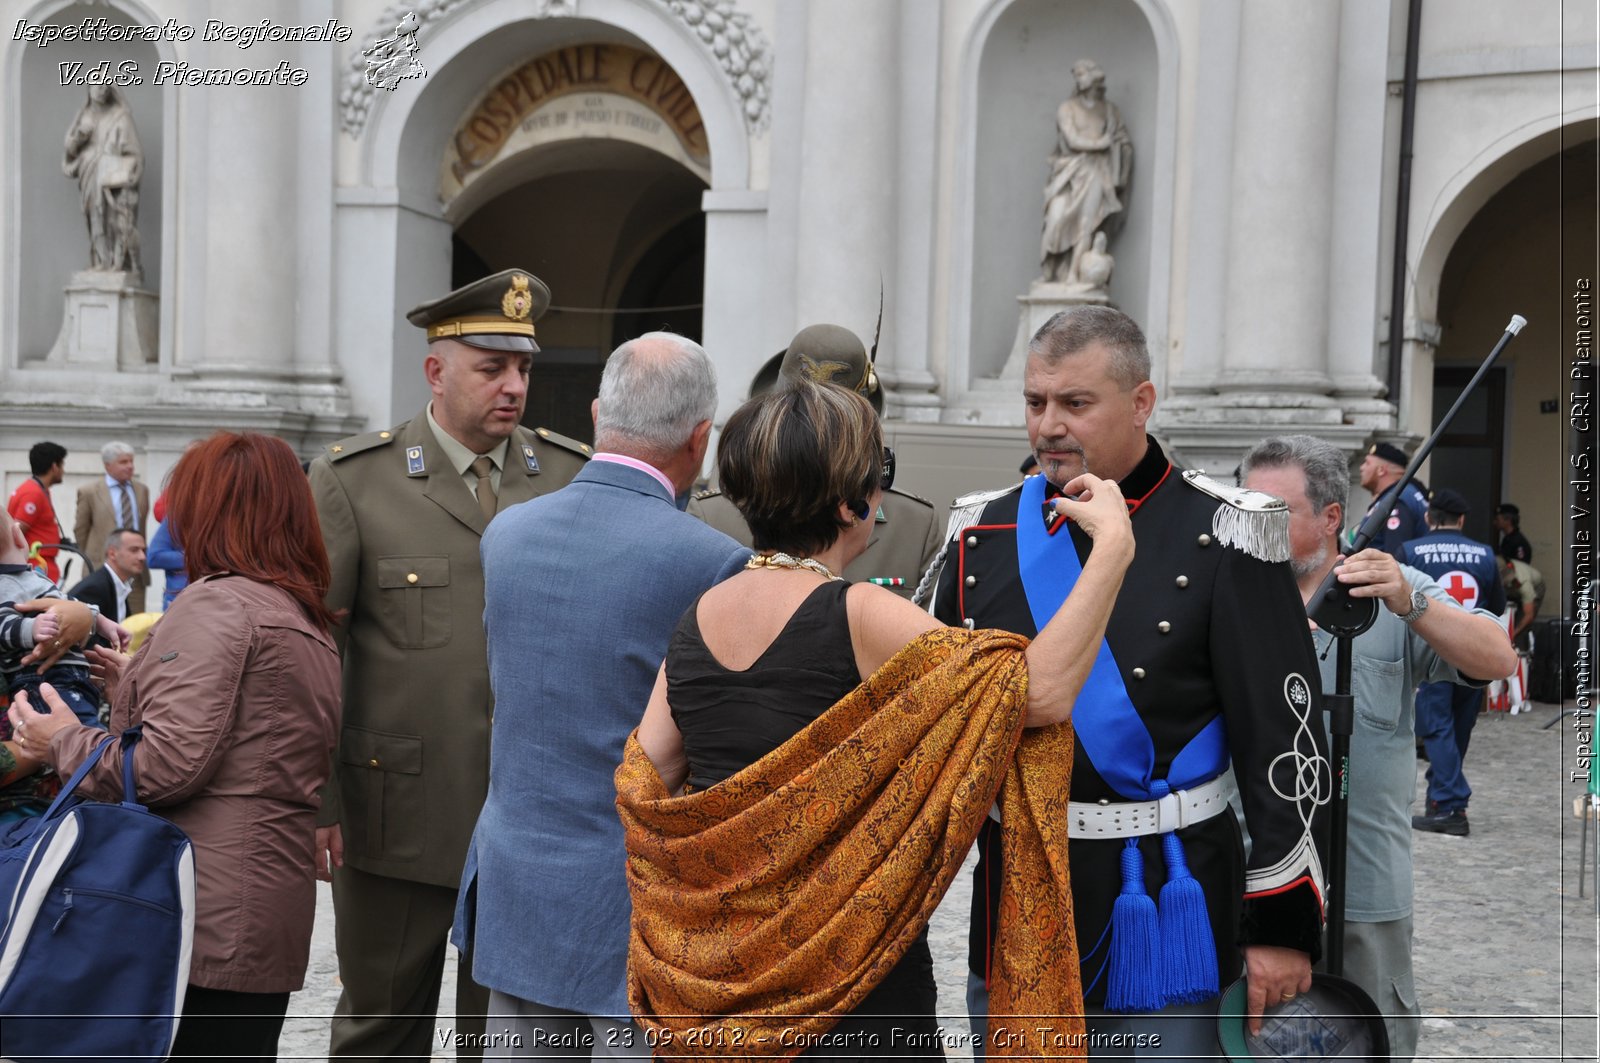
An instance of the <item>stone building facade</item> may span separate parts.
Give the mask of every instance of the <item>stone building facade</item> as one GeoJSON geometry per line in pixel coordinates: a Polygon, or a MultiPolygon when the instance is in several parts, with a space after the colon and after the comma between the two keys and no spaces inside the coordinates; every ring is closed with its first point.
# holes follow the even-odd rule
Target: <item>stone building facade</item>
{"type": "Polygon", "coordinates": [[[581,435],[602,356],[623,336],[663,325],[699,335],[719,366],[726,417],[763,363],[804,323],[834,320],[870,337],[883,307],[879,361],[904,483],[936,498],[1009,481],[1026,446],[1015,382],[997,379],[1017,333],[1018,298],[1037,274],[1041,198],[1057,105],[1073,92],[1072,62],[1096,59],[1133,138],[1134,171],[1116,232],[1110,298],[1147,328],[1161,401],[1154,428],[1186,462],[1227,473],[1245,447],[1272,431],[1310,429],[1356,453],[1375,440],[1420,441],[1515,311],[1531,321],[1428,471],[1481,503],[1517,501],[1537,555],[1554,559],[1562,540],[1575,284],[1595,276],[1596,12],[1577,0],[1430,0],[1421,9],[1401,307],[1390,306],[1409,0],[869,0],[296,0],[241,8],[221,0],[5,0],[0,66],[0,462],[7,492],[25,475],[27,446],[48,437],[72,451],[61,510],[108,438],[135,445],[143,478],[156,483],[188,440],[219,426],[275,431],[308,455],[330,438],[411,416],[425,399],[420,340],[403,311],[465,279],[517,264],[549,281],[555,308],[542,324],[529,419],[581,435]],[[106,61],[122,85],[145,151],[140,218],[144,288],[158,300],[156,335],[143,356],[60,356],[69,281],[88,261],[77,189],[61,172],[62,137],[87,92],[75,79],[106,61]],[[387,88],[369,83],[364,53],[413,11],[418,74],[387,88]],[[1390,351],[1388,318],[1402,315],[1402,349],[1390,351]]]}

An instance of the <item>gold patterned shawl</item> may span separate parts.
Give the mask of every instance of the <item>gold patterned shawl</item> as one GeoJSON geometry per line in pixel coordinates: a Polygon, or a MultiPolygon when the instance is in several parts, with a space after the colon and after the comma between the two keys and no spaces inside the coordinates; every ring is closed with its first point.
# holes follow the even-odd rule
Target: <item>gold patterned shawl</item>
{"type": "Polygon", "coordinates": [[[794,1055],[848,1013],[883,979],[921,932],[959,869],[997,793],[1002,798],[1004,871],[998,938],[991,979],[991,1056],[1074,1056],[1083,1046],[1082,1001],[1067,865],[1067,806],[1074,737],[1069,725],[1022,731],[1028,684],[1024,638],[1004,632],[939,629],[915,639],[866,681],[778,749],[714,787],[671,797],[634,735],[616,776],[633,907],[628,974],[629,1003],[660,1057],[753,1057],[794,1055]]]}

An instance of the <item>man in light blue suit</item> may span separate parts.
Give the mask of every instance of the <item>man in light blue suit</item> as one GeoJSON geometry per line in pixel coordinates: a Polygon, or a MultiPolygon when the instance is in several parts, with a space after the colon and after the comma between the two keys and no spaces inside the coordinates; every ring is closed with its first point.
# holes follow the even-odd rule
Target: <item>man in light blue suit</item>
{"type": "Polygon", "coordinates": [[[735,541],[678,509],[703,465],[716,399],[715,372],[703,348],[675,334],[651,333],[623,344],[609,357],[594,405],[596,454],[567,487],[499,513],[482,536],[489,668],[494,697],[489,790],[467,857],[452,940],[472,962],[472,977],[491,991],[486,1058],[649,1057],[641,1031],[628,1021],[625,974],[631,910],[613,778],[627,735],[638,725],[676,623],[703,591],[742,568],[751,553],[735,541]]]}

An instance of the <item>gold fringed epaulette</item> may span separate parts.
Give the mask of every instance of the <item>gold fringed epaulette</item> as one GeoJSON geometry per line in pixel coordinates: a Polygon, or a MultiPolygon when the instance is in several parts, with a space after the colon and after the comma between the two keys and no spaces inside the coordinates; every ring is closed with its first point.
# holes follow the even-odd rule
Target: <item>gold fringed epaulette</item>
{"type": "Polygon", "coordinates": [[[1205,494],[1221,501],[1213,517],[1213,535],[1220,544],[1237,548],[1258,559],[1269,562],[1289,561],[1291,557],[1288,507],[1282,500],[1265,493],[1228,485],[1192,470],[1182,473],[1184,481],[1205,494]]]}

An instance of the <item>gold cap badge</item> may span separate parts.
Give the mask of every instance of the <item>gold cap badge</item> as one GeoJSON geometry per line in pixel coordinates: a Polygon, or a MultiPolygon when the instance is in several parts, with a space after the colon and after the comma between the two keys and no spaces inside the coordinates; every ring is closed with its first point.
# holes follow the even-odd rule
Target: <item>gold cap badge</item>
{"type": "Polygon", "coordinates": [[[504,315],[510,320],[519,321],[526,320],[530,315],[532,307],[532,298],[527,277],[520,274],[514,274],[511,279],[512,283],[503,296],[501,304],[504,315]]]}

